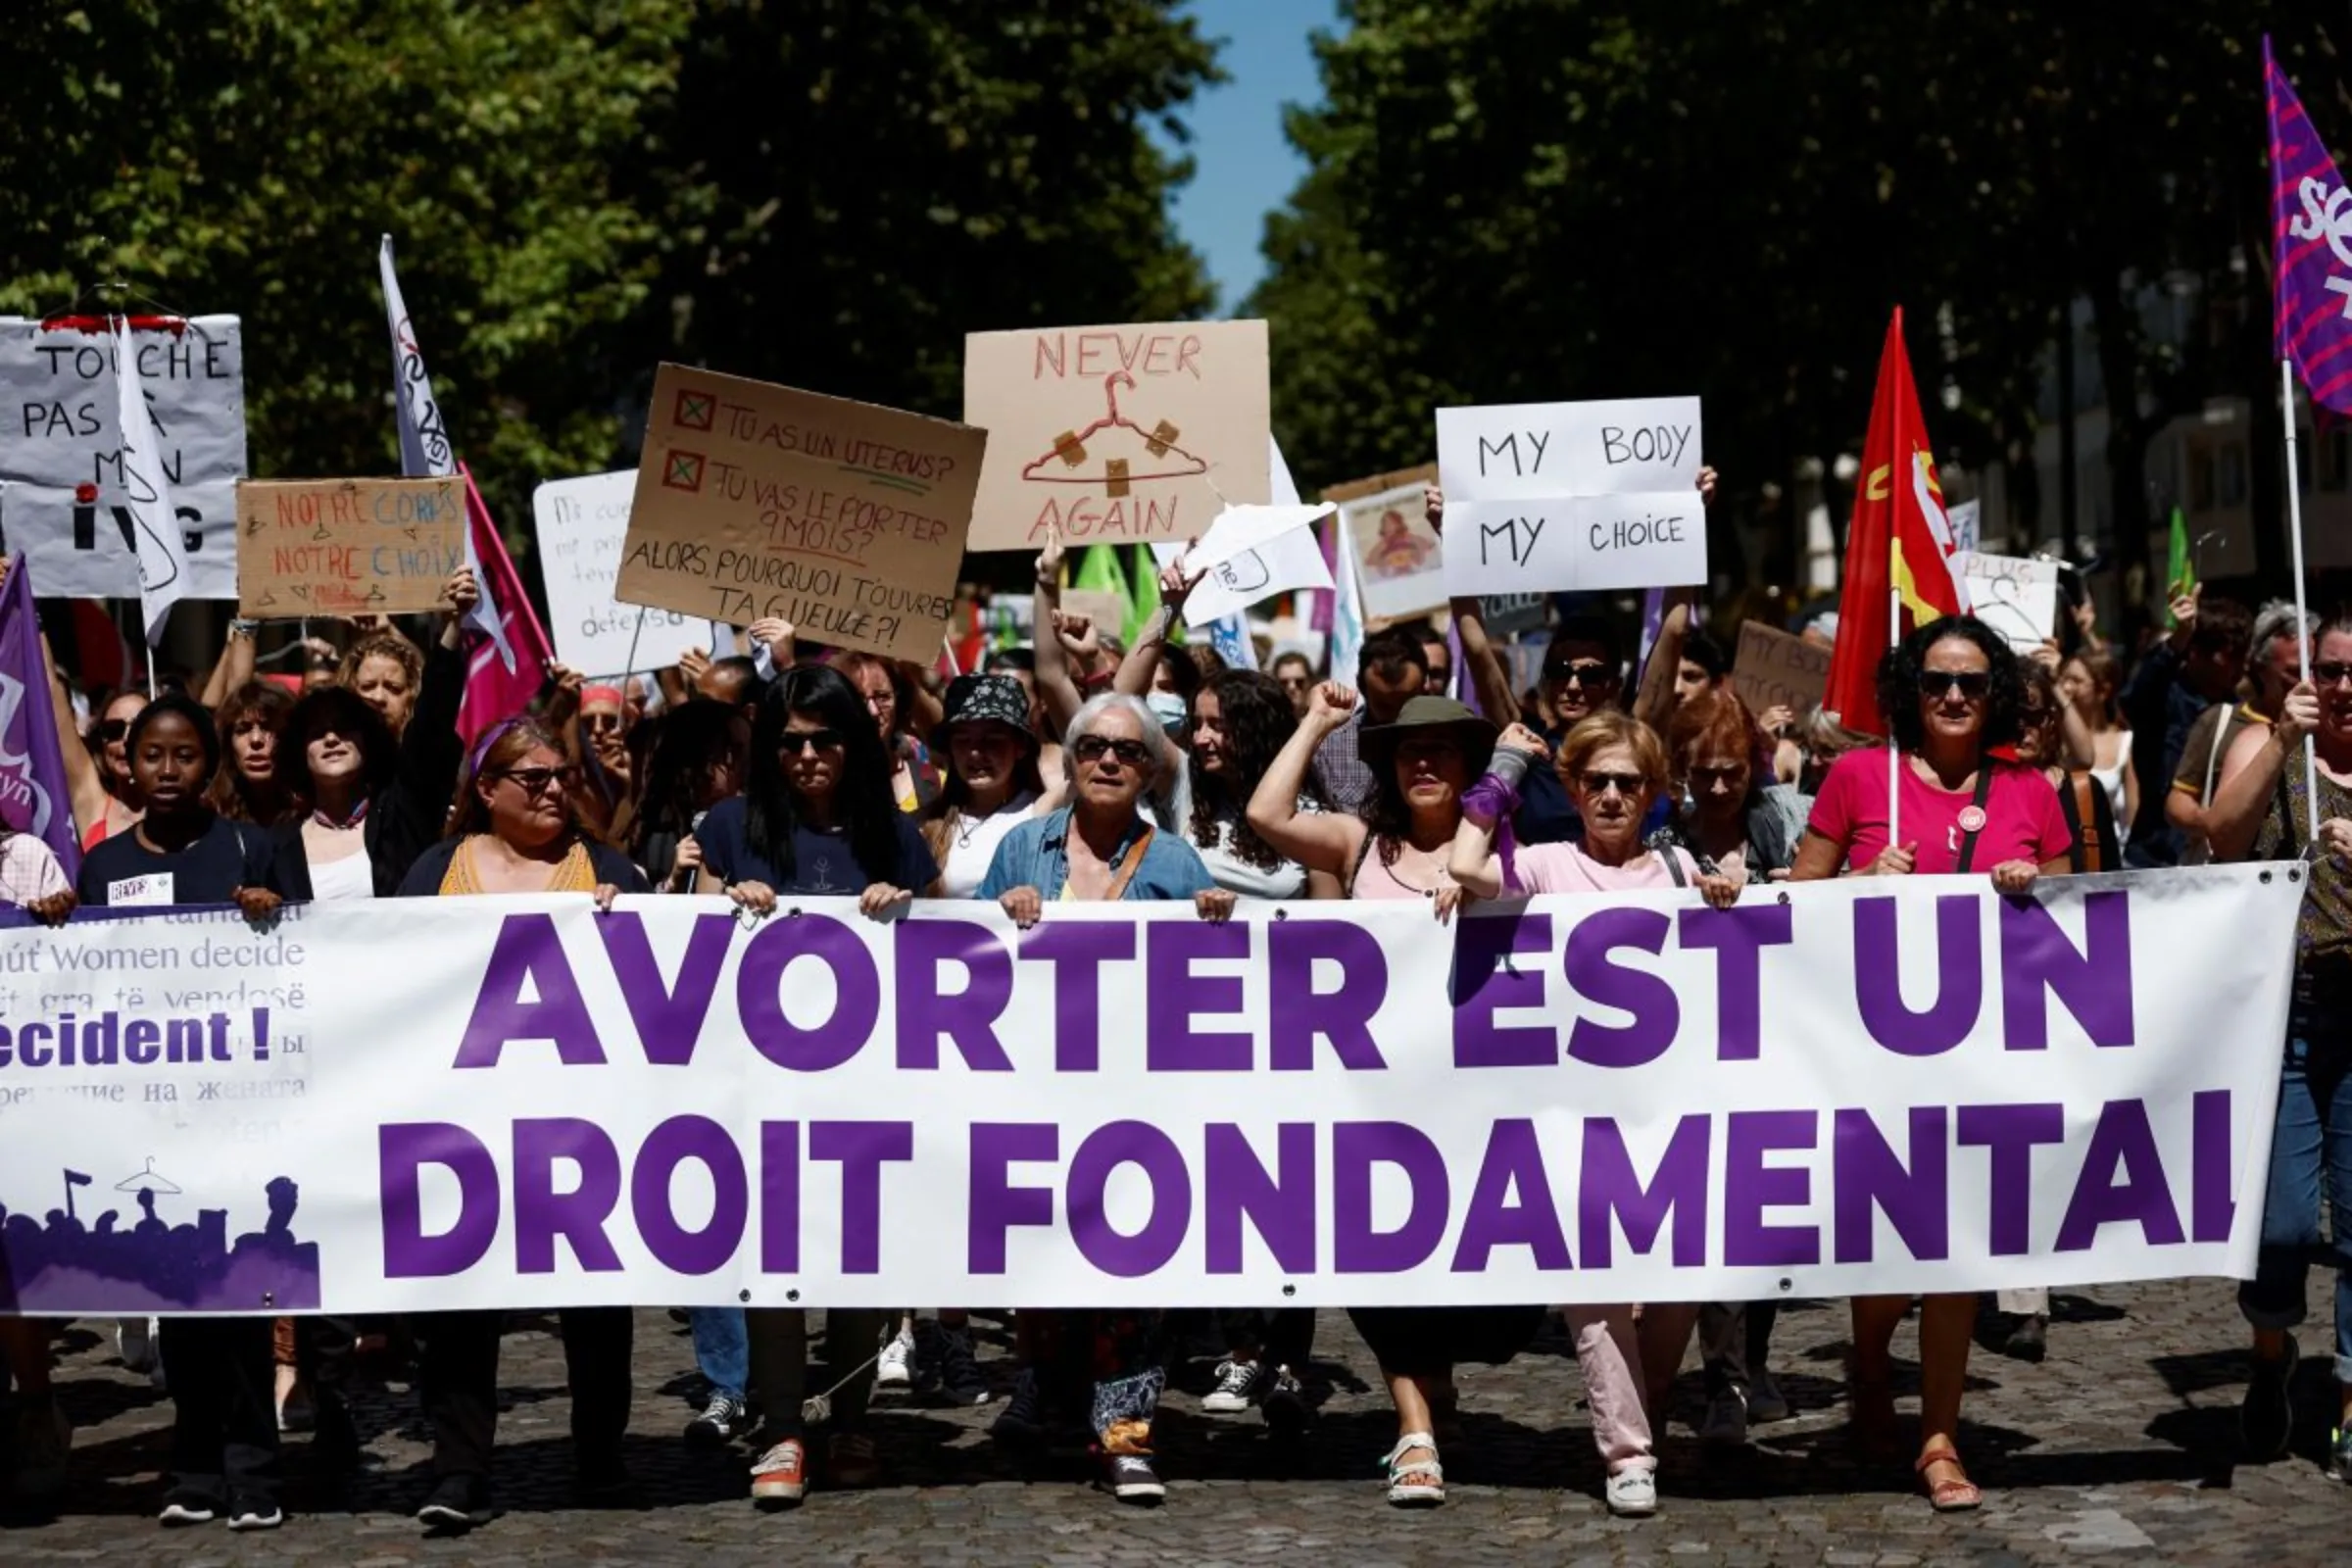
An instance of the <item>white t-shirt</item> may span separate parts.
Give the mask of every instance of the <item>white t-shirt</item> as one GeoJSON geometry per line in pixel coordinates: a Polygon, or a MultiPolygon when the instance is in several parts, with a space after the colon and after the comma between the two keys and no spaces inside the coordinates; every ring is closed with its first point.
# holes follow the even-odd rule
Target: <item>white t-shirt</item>
{"type": "Polygon", "coordinates": [[[975,896],[991,865],[998,847],[1013,828],[1034,814],[1038,799],[1034,793],[1024,793],[987,816],[958,815],[940,854],[942,897],[964,900],[975,896]]]}
{"type": "Polygon", "coordinates": [[[316,902],[372,899],[375,895],[371,858],[363,850],[333,860],[310,863],[313,898],[316,902]]]}
{"type": "MultiPolygon", "coordinates": [[[[1303,896],[1307,877],[1306,869],[1297,861],[1281,860],[1271,869],[1241,859],[1231,845],[1242,820],[1240,809],[1229,808],[1215,816],[1208,833],[1197,839],[1192,835],[1190,812],[1182,821],[1188,837],[1219,888],[1242,897],[1284,901],[1303,896]]],[[[1296,806],[1299,812],[1319,812],[1324,808],[1302,795],[1296,806]]]]}

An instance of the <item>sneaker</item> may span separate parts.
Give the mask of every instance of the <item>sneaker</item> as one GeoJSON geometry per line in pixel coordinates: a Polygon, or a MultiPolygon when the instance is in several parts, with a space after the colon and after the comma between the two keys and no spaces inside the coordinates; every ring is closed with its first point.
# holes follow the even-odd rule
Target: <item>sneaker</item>
{"type": "Polygon", "coordinates": [[[1148,1456],[1132,1454],[1108,1455],[1107,1485],[1115,1496],[1122,1501],[1143,1505],[1157,1504],[1165,1499],[1166,1489],[1148,1456]]]}
{"type": "Polygon", "coordinates": [[[2332,1479],[2342,1482],[2352,1482],[2352,1433],[2338,1427],[2331,1430],[2329,1444],[2328,1473],[2332,1479]]]}
{"type": "Polygon", "coordinates": [[[452,1475],[441,1478],[416,1516],[419,1523],[434,1531],[463,1532],[489,1522],[494,1516],[488,1485],[482,1478],[466,1475],[452,1475]]]}
{"type": "Polygon", "coordinates": [[[227,1513],[227,1529],[237,1532],[274,1530],[283,1524],[284,1516],[279,1506],[270,1499],[249,1497],[232,1502],[227,1513]]]}
{"type": "Polygon", "coordinates": [[[1309,1412],[1300,1383],[1286,1365],[1274,1369],[1259,1399],[1261,1415],[1269,1428],[1279,1435],[1290,1436],[1301,1433],[1309,1421],[1309,1412]]]}
{"type": "Polygon", "coordinates": [[[16,1469],[11,1485],[15,1495],[24,1500],[54,1496],[66,1481],[74,1427],[51,1396],[25,1396],[20,1404],[16,1432],[16,1469]]]}
{"type": "Polygon", "coordinates": [[[1229,1357],[1219,1362],[1215,1372],[1216,1388],[1201,1399],[1201,1410],[1210,1413],[1227,1414],[1247,1412],[1252,1402],[1252,1395],[1261,1378],[1261,1368],[1256,1361],[1229,1357]]]}
{"type": "Polygon", "coordinates": [[[702,1411],[685,1426],[683,1437],[689,1446],[704,1448],[723,1447],[748,1431],[751,1423],[748,1407],[743,1399],[721,1392],[714,1392],[702,1411]]]}
{"type": "Polygon", "coordinates": [[[2285,1340],[2285,1354],[2272,1361],[2256,1357],[2239,1412],[2240,1441],[2248,1458],[2261,1463],[2285,1456],[2291,1442],[2293,1418],[2289,1388],[2299,1351],[2292,1336],[2285,1340]]]}
{"type": "Polygon", "coordinates": [[[165,1527],[182,1527],[211,1523],[223,1506],[220,1497],[200,1488],[180,1486],[167,1493],[158,1522],[165,1527]]]}
{"type": "Polygon", "coordinates": [[[1697,1430],[1699,1440],[1703,1446],[1719,1449],[1743,1447],[1747,1441],[1748,1412],[1746,1399],[1740,1389],[1728,1387],[1711,1398],[1697,1430]]]}
{"type": "Polygon", "coordinates": [[[914,1356],[915,1343],[912,1334],[903,1329],[882,1347],[877,1355],[874,1381],[877,1389],[906,1390],[912,1382],[911,1364],[914,1356]]]}
{"type": "Polygon", "coordinates": [[[783,1506],[796,1505],[804,1499],[808,1489],[806,1451],[801,1439],[787,1438],[770,1446],[752,1466],[751,1495],[756,1502],[783,1506]]]}
{"type": "Polygon", "coordinates": [[[937,1331],[934,1358],[938,1391],[949,1403],[970,1407],[988,1404],[995,1396],[979,1367],[968,1324],[954,1327],[942,1326],[937,1331]]]}
{"type": "Polygon", "coordinates": [[[1751,1378],[1746,1396],[1746,1413],[1749,1424],[1769,1424],[1788,1420],[1792,1412],[1786,1396],[1769,1373],[1760,1370],[1751,1378]]]}
{"type": "Polygon", "coordinates": [[[1045,1435],[1044,1411],[1034,1369],[1022,1368],[1017,1374],[1012,1392],[1004,1406],[992,1423],[990,1430],[992,1439],[1000,1444],[1031,1446],[1041,1442],[1045,1435]]]}
{"type": "Polygon", "coordinates": [[[862,1433],[844,1432],[834,1434],[829,1440],[827,1455],[828,1482],[840,1490],[861,1490],[876,1487],[881,1479],[881,1468],[872,1438],[862,1433]]]}
{"type": "Polygon", "coordinates": [[[1611,1514],[1623,1517],[1647,1517],[1657,1511],[1657,1496],[1654,1473],[1645,1469],[1630,1469],[1612,1474],[1607,1478],[1604,1491],[1605,1502],[1611,1514]]]}

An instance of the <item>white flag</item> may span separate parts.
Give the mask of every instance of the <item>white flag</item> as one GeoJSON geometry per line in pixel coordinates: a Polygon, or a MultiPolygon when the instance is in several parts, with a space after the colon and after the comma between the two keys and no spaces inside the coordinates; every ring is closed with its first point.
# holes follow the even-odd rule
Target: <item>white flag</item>
{"type": "Polygon", "coordinates": [[[121,472],[132,518],[146,642],[151,649],[159,644],[171,609],[186,592],[187,565],[182,537],[137,363],[137,354],[126,318],[117,318],[114,338],[117,361],[118,418],[122,446],[121,472]]]}
{"type": "MultiPolygon", "coordinates": [[[[404,477],[445,477],[458,473],[458,465],[396,277],[392,238],[384,234],[378,260],[391,335],[397,416],[404,477]]],[[[516,663],[476,553],[469,517],[465,534],[465,563],[472,570],[481,594],[466,621],[492,641],[507,671],[514,671],[516,663]]]]}

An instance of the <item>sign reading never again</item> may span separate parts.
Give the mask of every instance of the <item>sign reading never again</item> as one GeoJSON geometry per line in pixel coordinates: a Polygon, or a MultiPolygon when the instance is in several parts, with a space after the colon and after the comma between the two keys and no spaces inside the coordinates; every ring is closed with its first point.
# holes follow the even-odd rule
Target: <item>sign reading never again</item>
{"type": "Polygon", "coordinates": [[[970,545],[975,551],[1042,550],[1054,531],[1070,544],[1184,541],[1201,535],[1226,507],[1271,503],[1270,387],[1266,322],[1245,320],[1031,329],[966,335],[964,417],[992,433],[970,545]]]}
{"type": "Polygon", "coordinates": [[[1610,590],[1697,584],[1706,578],[1705,519],[1696,485],[1701,451],[1699,399],[1674,398],[1437,410],[1440,482],[1446,498],[1445,577],[1450,594],[1610,590]]]}
{"type": "MultiPolygon", "coordinates": [[[[74,316],[49,322],[0,316],[0,528],[8,550],[24,552],[42,597],[137,598],[140,577],[122,462],[110,318],[74,316]]],[[[131,318],[132,336],[186,556],[185,597],[226,600],[237,598],[234,485],[247,469],[240,322],[233,315],[191,318],[131,318]]]]}
{"type": "Polygon", "coordinates": [[[402,479],[244,480],[236,484],[237,553],[241,614],[250,619],[298,618],[313,615],[417,612],[444,607],[445,580],[465,564],[466,493],[462,477],[402,479]]]}
{"type": "Polygon", "coordinates": [[[667,364],[659,368],[615,592],[618,602],[736,624],[780,617],[811,640],[894,658],[926,661],[940,652],[989,438],[984,430],[917,415],[667,364]]]}

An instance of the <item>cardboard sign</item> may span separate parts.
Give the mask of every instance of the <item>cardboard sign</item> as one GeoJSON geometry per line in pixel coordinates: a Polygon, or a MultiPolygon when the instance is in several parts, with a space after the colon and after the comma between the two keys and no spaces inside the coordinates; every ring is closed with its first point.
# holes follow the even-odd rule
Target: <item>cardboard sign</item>
{"type": "Polygon", "coordinates": [[[1832,652],[1756,620],[1741,622],[1731,679],[1734,691],[1756,716],[1776,706],[1788,707],[1799,721],[1821,702],[1830,673],[1832,652]]]}
{"type": "Polygon", "coordinates": [[[1040,329],[969,334],[966,339],[964,417],[991,435],[970,540],[972,550],[1042,550],[1054,527],[1068,545],[1180,541],[1200,535],[1227,506],[1269,504],[1270,398],[1266,324],[1248,320],[1040,329]]]}
{"type": "Polygon", "coordinates": [[[1700,408],[1696,397],[1586,403],[1442,409],[1437,412],[1440,481],[1446,495],[1446,584],[1455,594],[1558,590],[1613,590],[1698,584],[1706,579],[1705,516],[1696,488],[1701,450],[1700,408]]]}
{"type": "Polygon", "coordinates": [[[463,477],[400,479],[243,480],[235,486],[240,614],[252,619],[282,619],[316,615],[418,612],[443,607],[446,578],[466,564],[466,494],[463,477]]]}
{"type": "Polygon", "coordinates": [[[1389,620],[1422,614],[1445,606],[1448,600],[1440,536],[1427,524],[1425,489],[1438,481],[1438,466],[1433,464],[1341,484],[1325,490],[1325,499],[1340,504],[1347,541],[1353,552],[1365,617],[1375,620],[1389,620]]]}
{"type": "Polygon", "coordinates": [[[1970,612],[1995,629],[2021,654],[2036,650],[2053,634],[2057,620],[2058,569],[2055,562],[1975,553],[1955,559],[1970,612]]]}
{"type": "Polygon", "coordinates": [[[778,616],[813,641],[926,662],[937,657],[951,610],[988,438],[980,429],[903,412],[667,364],[658,371],[616,589],[618,602],[737,624],[778,616]]]}
{"type": "Polygon", "coordinates": [[[683,652],[711,647],[711,622],[675,612],[621,606],[613,596],[637,474],[634,468],[544,483],[534,492],[534,519],[557,659],[586,675],[617,675],[674,665],[683,652]]]}

